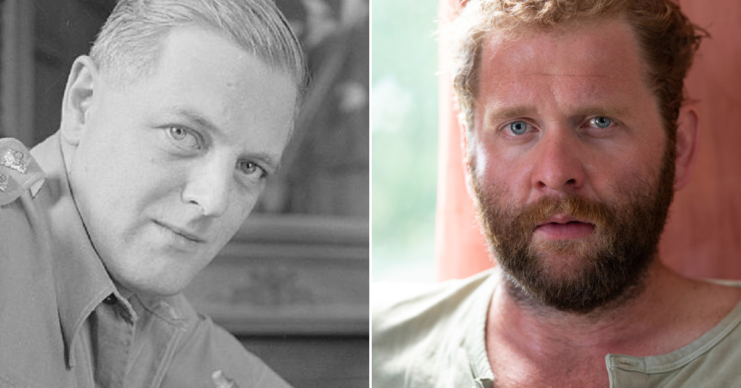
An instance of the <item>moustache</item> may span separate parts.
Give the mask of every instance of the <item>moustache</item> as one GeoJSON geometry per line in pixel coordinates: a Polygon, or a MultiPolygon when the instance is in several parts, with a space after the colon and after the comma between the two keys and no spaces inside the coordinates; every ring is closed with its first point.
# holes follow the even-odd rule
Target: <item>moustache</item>
{"type": "Polygon", "coordinates": [[[570,193],[559,197],[545,196],[521,209],[511,209],[507,212],[512,220],[507,235],[517,234],[519,238],[529,240],[535,228],[557,215],[563,215],[594,225],[596,234],[601,234],[613,226],[616,220],[614,208],[602,202],[591,200],[575,194],[570,193]]]}

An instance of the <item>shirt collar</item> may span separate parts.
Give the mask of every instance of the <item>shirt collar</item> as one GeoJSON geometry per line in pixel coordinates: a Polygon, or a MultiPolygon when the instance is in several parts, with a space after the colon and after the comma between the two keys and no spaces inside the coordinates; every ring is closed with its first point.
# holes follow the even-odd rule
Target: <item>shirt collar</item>
{"type": "Polygon", "coordinates": [[[37,198],[46,213],[50,231],[53,268],[56,284],[58,310],[65,348],[65,354],[68,367],[73,366],[72,350],[79,331],[85,321],[94,309],[111,293],[122,299],[89,238],[70,190],[67,173],[61,148],[60,133],[58,132],[31,150],[33,155],[47,175],[47,179],[37,198]]]}
{"type": "Polygon", "coordinates": [[[466,331],[465,345],[471,368],[472,377],[479,387],[491,387],[494,381],[494,377],[486,350],[486,341],[485,334],[486,330],[487,318],[493,295],[500,278],[496,272],[500,270],[497,266],[494,269],[486,271],[480,276],[488,276],[483,285],[476,290],[477,295],[474,299],[474,303],[472,307],[472,319],[468,321],[468,326],[466,331]]]}

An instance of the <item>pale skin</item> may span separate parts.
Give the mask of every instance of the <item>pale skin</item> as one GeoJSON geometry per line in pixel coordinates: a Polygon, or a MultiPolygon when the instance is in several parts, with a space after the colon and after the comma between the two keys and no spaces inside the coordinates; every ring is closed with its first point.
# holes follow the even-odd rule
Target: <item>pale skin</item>
{"type": "MultiPolygon", "coordinates": [[[[656,180],[666,139],[656,99],[643,81],[643,66],[632,31],[626,21],[615,19],[598,21],[557,31],[529,31],[507,42],[494,34],[487,39],[482,55],[481,79],[473,135],[465,136],[466,145],[476,165],[477,179],[484,184],[503,187],[513,206],[523,207],[543,196],[557,196],[572,192],[593,200],[608,202],[616,199],[616,187],[656,180]],[[518,121],[526,124],[523,133],[513,134],[511,124],[518,121]],[[601,117],[610,118],[610,125],[603,129],[597,123],[605,124],[601,117]]],[[[518,302],[508,291],[504,280],[500,281],[490,304],[486,326],[486,347],[497,387],[610,386],[605,357],[608,353],[641,356],[659,355],[676,350],[694,341],[721,321],[741,299],[739,290],[680,277],[656,260],[649,270],[644,291],[621,305],[597,310],[587,315],[565,313],[541,305],[518,302]]],[[[674,191],[688,185],[697,150],[697,112],[695,107],[686,105],[680,110],[674,191]]],[[[580,265],[579,257],[543,254],[545,263],[555,276],[567,276],[572,268],[580,265]]],[[[533,232],[533,239],[588,238],[590,228],[556,228],[533,232]]]]}
{"type": "Polygon", "coordinates": [[[82,56],[75,61],[69,78],[62,109],[62,145],[73,194],[94,246],[112,278],[123,292],[151,296],[167,296],[180,292],[203,267],[209,263],[239,228],[254,206],[267,178],[277,171],[282,153],[289,139],[298,88],[289,75],[266,64],[217,31],[196,25],[175,27],[163,37],[159,59],[153,74],[136,78],[122,85],[113,82],[114,77],[100,71],[90,58],[82,56]]]}
{"type": "MultiPolygon", "coordinates": [[[[204,266],[208,264],[234,234],[251,211],[268,178],[278,170],[281,156],[290,136],[297,93],[295,82],[290,75],[265,63],[214,29],[194,24],[172,28],[162,39],[159,58],[151,75],[137,77],[119,85],[111,74],[103,72],[88,56],[79,57],[72,67],[62,108],[62,148],[75,200],[93,244],[108,272],[122,294],[160,297],[179,293],[204,266]]],[[[215,388],[237,388],[237,384],[220,370],[211,377],[215,388]]]]}

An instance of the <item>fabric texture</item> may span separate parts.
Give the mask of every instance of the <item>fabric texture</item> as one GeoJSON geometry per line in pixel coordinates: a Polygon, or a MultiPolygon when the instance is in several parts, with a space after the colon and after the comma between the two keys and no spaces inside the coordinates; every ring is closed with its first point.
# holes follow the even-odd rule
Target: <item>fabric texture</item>
{"type": "MultiPolygon", "coordinates": [[[[70,191],[58,133],[30,151],[43,172],[29,169],[30,178],[17,169],[11,174],[0,165],[0,172],[13,178],[25,190],[0,192],[0,200],[6,203],[0,207],[0,388],[86,388],[103,387],[150,388],[215,387],[211,374],[220,370],[241,387],[289,387],[286,383],[255,356],[247,352],[237,340],[206,317],[199,315],[182,295],[164,298],[149,298],[121,293],[110,278],[90,241],[70,191]]],[[[28,155],[28,150],[16,141],[0,140],[0,145],[28,155]]]]}
{"type": "MultiPolygon", "coordinates": [[[[495,270],[489,270],[463,280],[455,280],[420,288],[401,290],[397,286],[385,285],[374,288],[372,314],[372,375],[373,387],[418,388],[468,387],[489,388],[494,386],[495,377],[490,367],[485,347],[485,328],[487,311],[498,277],[492,275],[495,270]]],[[[738,368],[741,363],[741,302],[715,327],[693,342],[671,353],[647,357],[609,354],[605,355],[605,367],[609,375],[611,388],[666,387],[741,387],[741,373],[738,368]]],[[[741,287],[741,282],[724,282],[728,285],[741,287]]]]}

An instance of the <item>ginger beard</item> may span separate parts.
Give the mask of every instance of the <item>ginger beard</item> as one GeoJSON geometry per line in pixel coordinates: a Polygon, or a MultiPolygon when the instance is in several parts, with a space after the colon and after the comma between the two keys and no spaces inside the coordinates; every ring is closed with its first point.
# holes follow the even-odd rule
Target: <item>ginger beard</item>
{"type": "Polygon", "coordinates": [[[508,288],[518,300],[527,298],[564,312],[586,314],[600,307],[617,304],[628,299],[639,291],[649,267],[657,254],[657,247],[673,197],[674,167],[674,146],[667,146],[658,176],[650,176],[648,180],[637,180],[631,185],[618,186],[621,182],[616,182],[613,199],[609,202],[599,202],[570,193],[560,197],[542,197],[535,202],[519,208],[508,201],[508,192],[496,186],[483,186],[476,177],[474,158],[468,161],[479,219],[482,224],[490,249],[512,286],[508,288]],[[595,228],[589,237],[570,240],[545,240],[533,241],[533,232],[538,225],[560,212],[592,224],[595,228]]]}

